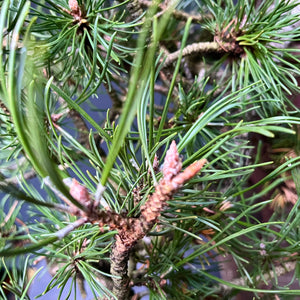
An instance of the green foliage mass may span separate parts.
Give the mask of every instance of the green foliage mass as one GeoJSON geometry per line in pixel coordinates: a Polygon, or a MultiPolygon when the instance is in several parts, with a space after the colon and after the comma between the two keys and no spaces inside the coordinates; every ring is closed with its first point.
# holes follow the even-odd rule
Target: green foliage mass
{"type": "Polygon", "coordinates": [[[0,188],[2,192],[0,216],[1,298],[6,299],[8,290],[19,299],[29,299],[28,289],[35,276],[40,276],[40,268],[30,280],[25,272],[37,257],[44,257],[50,269],[57,269],[43,294],[54,288],[59,287],[59,299],[71,299],[71,292],[85,281],[95,299],[116,298],[111,289],[112,276],[109,271],[110,255],[116,233],[106,223],[101,229],[97,224],[87,223],[72,227],[78,220],[68,208],[88,211],[85,204],[73,198],[66,183],[71,178],[75,178],[89,191],[91,199],[98,201],[99,186],[106,186],[98,208],[137,218],[141,208],[161,178],[161,171],[153,164],[157,157],[161,167],[170,144],[175,139],[185,168],[197,160],[205,158],[209,161],[200,173],[182,187],[168,204],[150,233],[132,249],[129,261],[129,276],[133,285],[146,287],[146,294],[152,299],[232,299],[244,290],[257,299],[277,295],[284,299],[300,295],[300,289],[294,288],[299,280],[299,167],[299,109],[291,97],[298,94],[300,21],[298,1],[208,0],[161,1],[97,1],[5,0],[0,2],[0,105],[0,188]],[[280,285],[278,268],[285,268],[286,263],[293,265],[291,281],[285,286],[280,285]],[[221,277],[225,265],[223,256],[230,261],[236,278],[221,277]],[[290,197],[296,197],[293,203],[275,201],[284,189],[290,188],[290,197]],[[282,150],[283,154],[274,162],[268,153],[279,153],[271,147],[282,150]],[[108,95],[112,99],[110,109],[102,109],[108,95]],[[255,170],[263,170],[264,176],[256,179],[255,170]],[[71,278],[71,286],[66,283],[71,278]]]}

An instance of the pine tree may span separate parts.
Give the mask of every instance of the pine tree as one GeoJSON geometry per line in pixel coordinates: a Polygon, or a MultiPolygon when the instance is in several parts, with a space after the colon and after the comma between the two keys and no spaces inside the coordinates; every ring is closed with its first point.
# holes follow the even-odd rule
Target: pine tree
{"type": "Polygon", "coordinates": [[[0,139],[1,155],[0,266],[1,276],[0,299],[8,299],[9,291],[17,299],[30,299],[28,292],[32,282],[44,271],[41,267],[30,276],[28,271],[34,267],[37,261],[44,260],[53,277],[42,293],[59,288],[59,299],[83,298],[89,291],[94,299],[194,299],[238,299],[247,293],[253,299],[295,299],[300,296],[299,279],[299,178],[300,174],[299,141],[300,113],[295,97],[299,92],[300,61],[299,56],[300,22],[298,1],[280,0],[209,0],[159,1],[135,0],[129,1],[53,0],[2,0],[0,6],[0,61],[0,139]],[[282,284],[281,277],[288,273],[292,274],[288,283],[282,284]]]}

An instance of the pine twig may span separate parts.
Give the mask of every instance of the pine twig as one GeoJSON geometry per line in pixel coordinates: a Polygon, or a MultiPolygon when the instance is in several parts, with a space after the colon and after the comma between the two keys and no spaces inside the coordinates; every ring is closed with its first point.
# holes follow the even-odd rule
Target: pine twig
{"type": "MultiPolygon", "coordinates": [[[[212,17],[212,15],[207,14],[204,16],[200,14],[190,14],[183,11],[177,10],[173,10],[172,13],[174,18],[181,21],[186,21],[190,18],[191,18],[193,23],[200,23],[207,19],[213,18],[212,17]]],[[[152,3],[151,1],[143,0],[139,0],[140,5],[145,7],[149,7],[153,4],[152,3]]],[[[159,7],[162,11],[159,13],[162,14],[167,8],[167,6],[161,3],[160,5],[159,3],[159,7]]]]}
{"type": "Polygon", "coordinates": [[[72,223],[68,225],[62,229],[56,232],[55,235],[58,239],[62,239],[66,236],[72,231],[77,228],[83,225],[87,222],[88,218],[84,217],[84,218],[79,219],[72,223]]]}
{"type": "Polygon", "coordinates": [[[12,215],[18,204],[18,202],[16,199],[11,206],[2,223],[0,223],[0,228],[3,228],[10,219],[12,215]]]}
{"type": "Polygon", "coordinates": [[[85,122],[81,115],[76,111],[77,110],[72,109],[69,112],[69,116],[71,117],[79,135],[77,141],[86,148],[88,149],[90,148],[89,141],[89,131],[88,127],[85,122]]]}
{"type": "MultiPolygon", "coordinates": [[[[235,44],[229,43],[207,42],[201,42],[199,43],[194,43],[187,46],[182,50],[182,57],[183,57],[198,53],[202,54],[213,53],[220,53],[233,52],[236,48],[235,44]]],[[[173,62],[178,59],[178,58],[180,54],[181,50],[178,50],[168,55],[167,58],[164,63],[164,67],[168,66],[173,62]]]]}
{"type": "Polygon", "coordinates": [[[129,288],[128,290],[129,282],[129,278],[127,272],[128,268],[128,264],[130,249],[124,246],[120,236],[117,234],[115,243],[113,246],[110,258],[111,258],[111,266],[110,271],[112,275],[117,276],[112,279],[113,281],[113,294],[120,300],[128,298],[129,288]]]}
{"type": "MultiPolygon", "coordinates": [[[[263,277],[265,281],[269,281],[274,278],[276,277],[274,276],[278,277],[292,271],[293,270],[295,270],[297,262],[295,261],[291,261],[293,262],[287,262],[282,265],[277,266],[275,267],[275,271],[271,271],[268,273],[263,274],[263,277]]],[[[247,286],[247,283],[245,279],[241,277],[242,278],[237,278],[229,282],[237,286],[247,286]]],[[[223,284],[220,284],[218,287],[218,291],[222,292],[223,293],[221,294],[230,292],[233,288],[234,287],[223,284]]],[[[257,276],[255,280],[257,282],[261,281],[261,276],[257,276]]]]}
{"type": "Polygon", "coordinates": [[[17,186],[22,178],[24,179],[25,180],[29,180],[36,177],[36,172],[33,168],[32,170],[25,172],[27,173],[22,174],[22,177],[19,175],[17,175],[11,178],[7,178],[3,181],[8,184],[12,184],[17,186]]]}

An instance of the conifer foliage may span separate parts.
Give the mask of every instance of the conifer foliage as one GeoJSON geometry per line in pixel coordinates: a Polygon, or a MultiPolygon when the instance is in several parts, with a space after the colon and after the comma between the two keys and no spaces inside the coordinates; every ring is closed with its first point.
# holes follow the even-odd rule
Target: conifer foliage
{"type": "Polygon", "coordinates": [[[300,295],[299,250],[299,178],[300,174],[299,141],[300,114],[298,102],[300,69],[300,2],[285,0],[208,0],[160,1],[134,0],[130,1],[58,0],[2,0],[0,4],[0,161],[1,192],[0,229],[0,298],[32,299],[58,288],[58,299],[220,299],[239,299],[248,295],[252,299],[292,299],[300,295]],[[53,276],[41,295],[32,295],[34,285],[46,269],[53,276]],[[38,268],[41,260],[47,266],[38,268]]]}

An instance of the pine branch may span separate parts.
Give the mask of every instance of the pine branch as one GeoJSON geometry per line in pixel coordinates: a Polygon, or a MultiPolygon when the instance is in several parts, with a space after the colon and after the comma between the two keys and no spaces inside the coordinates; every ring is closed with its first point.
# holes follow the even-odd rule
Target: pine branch
{"type": "Polygon", "coordinates": [[[111,274],[119,276],[122,278],[113,278],[114,285],[113,292],[117,295],[119,300],[127,299],[129,279],[128,281],[127,267],[129,256],[129,252],[136,243],[139,240],[148,234],[158,220],[161,213],[164,209],[168,201],[172,199],[172,195],[187,181],[196,175],[202,168],[206,162],[205,159],[197,161],[188,167],[181,173],[179,173],[182,165],[179,156],[175,142],[173,141],[170,148],[167,153],[165,158],[163,172],[163,178],[158,184],[155,189],[155,191],[141,208],[141,216],[138,218],[133,218],[118,220],[112,224],[112,227],[117,227],[118,233],[116,236],[116,241],[112,251],[111,258],[112,263],[111,268],[111,274]]]}
{"type": "MultiPolygon", "coordinates": [[[[204,55],[210,53],[219,53],[224,54],[228,52],[234,52],[236,49],[236,45],[231,43],[217,42],[202,42],[198,43],[194,43],[187,46],[182,50],[182,55],[183,57],[191,55],[196,54],[204,55]]],[[[181,51],[179,49],[178,51],[168,54],[166,59],[164,63],[164,67],[168,66],[172,63],[177,60],[179,56],[181,51]]]]}
{"type": "MultiPolygon", "coordinates": [[[[295,270],[297,263],[296,261],[292,261],[290,262],[286,262],[281,265],[275,267],[274,271],[271,271],[262,275],[264,281],[270,281],[273,279],[295,270]]],[[[247,282],[248,281],[243,278],[237,278],[229,282],[236,286],[246,287],[247,286],[247,282]]],[[[229,293],[234,287],[230,286],[231,285],[220,284],[218,288],[218,292],[225,294],[229,293]]],[[[255,279],[255,282],[261,282],[262,280],[261,276],[257,276],[255,279]]]]}
{"type": "Polygon", "coordinates": [[[116,297],[117,299],[122,300],[128,299],[129,290],[128,285],[129,287],[129,278],[127,273],[128,269],[128,264],[130,249],[124,246],[123,242],[121,239],[120,235],[117,235],[115,244],[112,248],[111,257],[110,255],[111,262],[111,266],[110,271],[112,275],[117,276],[112,279],[113,281],[113,288],[112,292],[116,297]]]}
{"type": "MultiPolygon", "coordinates": [[[[183,11],[177,10],[173,10],[172,13],[173,17],[178,20],[181,21],[187,21],[190,17],[192,20],[192,22],[197,23],[201,23],[205,20],[209,19],[213,16],[209,14],[203,15],[205,16],[198,14],[190,14],[183,11]]],[[[151,1],[143,0],[139,0],[140,5],[145,7],[149,7],[152,3],[151,1]]],[[[162,11],[158,14],[161,15],[167,8],[167,6],[162,3],[158,5],[160,6],[159,7],[161,10],[162,11]]]]}
{"type": "Polygon", "coordinates": [[[79,219],[72,223],[68,225],[62,229],[56,232],[55,235],[57,238],[61,240],[62,239],[66,236],[72,231],[77,228],[85,224],[88,220],[88,218],[84,217],[86,218],[83,218],[79,219]]]}

